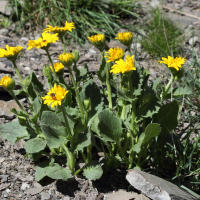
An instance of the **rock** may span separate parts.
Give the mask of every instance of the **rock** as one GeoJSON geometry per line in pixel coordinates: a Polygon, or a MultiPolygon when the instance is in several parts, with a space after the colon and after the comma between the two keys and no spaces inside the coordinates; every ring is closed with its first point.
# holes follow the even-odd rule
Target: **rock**
{"type": "Polygon", "coordinates": [[[0,190],[3,190],[9,186],[10,186],[10,183],[5,183],[7,184],[0,184],[0,190]]]}
{"type": "Polygon", "coordinates": [[[31,70],[30,67],[24,67],[24,70],[30,71],[31,70]]]}
{"type": "Polygon", "coordinates": [[[153,8],[156,8],[160,6],[160,2],[157,0],[152,0],[150,4],[153,8]]]}
{"type": "Polygon", "coordinates": [[[25,190],[30,187],[30,185],[26,183],[22,183],[21,190],[25,190]]]}
{"type": "Polygon", "coordinates": [[[111,194],[106,195],[104,196],[104,200],[128,200],[132,199],[137,200],[149,200],[149,198],[148,198],[142,194],[140,194],[140,195],[136,193],[128,192],[120,190],[111,194]]]}
{"type": "Polygon", "coordinates": [[[199,40],[197,36],[193,36],[195,37],[191,37],[189,40],[189,43],[191,46],[197,44],[195,43],[199,41],[199,40]]]}
{"type": "Polygon", "coordinates": [[[0,12],[6,15],[11,15],[12,11],[12,9],[11,8],[6,5],[8,5],[8,1],[0,1],[0,12]]]}
{"type": "Polygon", "coordinates": [[[133,44],[132,42],[131,47],[132,48],[130,49],[135,50],[139,53],[141,53],[142,47],[143,46],[139,43],[135,43],[133,44]]]}
{"type": "Polygon", "coordinates": [[[14,101],[16,100],[11,100],[7,102],[0,100],[0,109],[1,107],[0,112],[0,117],[4,117],[8,119],[12,119],[13,118],[15,114],[10,111],[11,108],[15,108],[16,110],[20,110],[20,109],[16,102],[14,101]]]}
{"type": "Polygon", "coordinates": [[[8,178],[8,175],[0,175],[1,179],[1,182],[7,182],[8,178]]]}
{"type": "Polygon", "coordinates": [[[118,48],[116,47],[121,48],[124,50],[128,48],[117,40],[113,40],[111,41],[107,44],[108,48],[118,48]]]}
{"type": "Polygon", "coordinates": [[[3,28],[1,29],[0,30],[0,35],[4,35],[4,36],[8,34],[9,31],[7,30],[9,29],[3,28]]]}
{"type": "Polygon", "coordinates": [[[3,161],[4,163],[5,158],[0,157],[0,165],[3,161]]]}
{"type": "Polygon", "coordinates": [[[182,190],[177,186],[165,180],[155,176],[139,170],[135,169],[130,169],[132,170],[129,170],[126,176],[126,178],[132,186],[143,193],[150,198],[154,200],[178,200],[176,199],[183,200],[196,200],[198,199],[182,190]]]}
{"type": "Polygon", "coordinates": [[[33,188],[27,189],[27,192],[32,195],[38,194],[38,193],[42,192],[43,188],[44,187],[36,187],[38,188],[33,188]]]}
{"type": "Polygon", "coordinates": [[[20,40],[24,41],[28,41],[30,40],[26,37],[21,37],[20,40]]]}
{"type": "Polygon", "coordinates": [[[90,48],[89,51],[89,52],[94,54],[97,53],[94,49],[90,48]]]}
{"type": "Polygon", "coordinates": [[[50,195],[48,193],[42,192],[41,195],[41,200],[43,200],[50,199],[50,195]]]}

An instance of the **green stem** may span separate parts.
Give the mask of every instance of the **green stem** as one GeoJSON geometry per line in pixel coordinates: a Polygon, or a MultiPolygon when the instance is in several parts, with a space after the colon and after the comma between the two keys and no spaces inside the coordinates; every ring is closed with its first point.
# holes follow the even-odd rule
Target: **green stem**
{"type": "Polygon", "coordinates": [[[67,147],[63,144],[62,146],[66,153],[67,159],[67,164],[70,169],[72,173],[73,174],[74,174],[75,160],[75,155],[71,152],[69,151],[67,147]]]}
{"type": "Polygon", "coordinates": [[[49,53],[48,49],[45,49],[48,57],[51,64],[51,65],[53,72],[55,80],[58,81],[58,78],[56,73],[54,67],[52,60],[49,53]]]}
{"type": "Polygon", "coordinates": [[[10,91],[11,96],[12,96],[20,108],[24,113],[27,113],[19,101],[15,95],[13,91],[10,91]]]}
{"type": "Polygon", "coordinates": [[[92,145],[89,145],[87,148],[87,163],[91,161],[92,159],[92,150],[91,152],[92,148],[92,145]]]}
{"type": "Polygon", "coordinates": [[[167,92],[174,80],[173,75],[171,75],[171,78],[167,85],[165,89],[165,92],[167,92]]]}
{"type": "Polygon", "coordinates": [[[125,120],[126,108],[126,103],[123,99],[123,105],[121,115],[121,119],[124,120],[125,120]]]}
{"type": "Polygon", "coordinates": [[[77,103],[79,106],[81,118],[82,124],[85,125],[85,121],[84,116],[83,107],[80,97],[77,87],[76,83],[74,79],[74,77],[70,68],[67,70],[69,70],[70,76],[71,79],[75,89],[77,103]]]}
{"type": "MultiPolygon", "coordinates": [[[[130,92],[130,96],[132,100],[132,112],[131,125],[133,126],[134,120],[135,122],[136,114],[136,106],[135,105],[136,101],[133,101],[133,90],[131,78],[131,75],[128,76],[129,84],[130,92]]],[[[133,127],[132,126],[133,133],[134,131],[133,127]]]]}
{"type": "Polygon", "coordinates": [[[12,61],[12,62],[14,66],[16,72],[20,81],[23,87],[23,81],[18,69],[16,65],[15,60],[12,61]]]}
{"type": "Polygon", "coordinates": [[[63,48],[64,52],[65,54],[66,52],[66,47],[64,41],[64,37],[62,36],[60,37],[59,37],[62,43],[63,48]]]}
{"type": "Polygon", "coordinates": [[[110,78],[110,66],[109,68],[110,63],[106,63],[106,69],[107,67],[106,74],[106,82],[108,95],[109,109],[112,110],[112,95],[111,91],[110,78]]]}
{"type": "Polygon", "coordinates": [[[81,150],[80,152],[85,163],[87,164],[87,160],[85,155],[81,150]]]}
{"type": "Polygon", "coordinates": [[[67,131],[67,134],[71,136],[72,135],[70,129],[68,121],[66,116],[67,116],[64,105],[62,103],[60,107],[63,114],[63,116],[64,118],[67,131]]]}
{"type": "Polygon", "coordinates": [[[128,49],[130,58],[131,56],[131,49],[129,44],[128,49]]]}

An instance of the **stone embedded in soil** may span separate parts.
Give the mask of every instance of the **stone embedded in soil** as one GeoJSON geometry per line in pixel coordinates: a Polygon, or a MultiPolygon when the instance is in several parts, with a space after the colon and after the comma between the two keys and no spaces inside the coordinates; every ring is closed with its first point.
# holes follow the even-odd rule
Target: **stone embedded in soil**
{"type": "Polygon", "coordinates": [[[199,199],[187,193],[183,190],[174,184],[158,177],[136,169],[132,169],[130,170],[129,170],[126,176],[126,178],[132,186],[150,198],[154,200],[178,200],[176,199],[183,200],[195,200],[199,199]]]}
{"type": "Polygon", "coordinates": [[[0,109],[1,107],[0,112],[0,117],[4,117],[8,119],[12,119],[13,118],[15,114],[10,111],[11,108],[15,108],[16,110],[20,110],[20,109],[16,102],[13,100],[7,102],[0,100],[0,109]]]}
{"type": "Polygon", "coordinates": [[[6,183],[4,184],[0,184],[0,190],[4,190],[5,189],[9,186],[10,186],[10,183],[6,183]]]}
{"type": "Polygon", "coordinates": [[[33,188],[27,189],[27,192],[32,195],[35,195],[41,192],[43,192],[41,191],[45,188],[41,187],[39,188],[38,186],[37,188],[33,188]]]}
{"type": "Polygon", "coordinates": [[[132,199],[137,200],[149,200],[149,198],[148,198],[144,195],[143,194],[139,194],[131,192],[128,192],[120,190],[111,194],[106,195],[104,196],[104,200],[128,200],[132,199]]]}

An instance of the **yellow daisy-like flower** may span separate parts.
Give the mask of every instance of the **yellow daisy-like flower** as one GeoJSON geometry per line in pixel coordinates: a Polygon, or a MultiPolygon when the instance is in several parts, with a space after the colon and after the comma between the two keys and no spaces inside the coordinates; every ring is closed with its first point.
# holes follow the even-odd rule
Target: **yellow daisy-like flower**
{"type": "Polygon", "coordinates": [[[9,47],[7,44],[6,46],[6,50],[4,49],[0,49],[0,57],[5,57],[10,60],[16,60],[17,57],[20,52],[22,51],[23,47],[19,46],[15,47],[9,47]]]}
{"type": "Polygon", "coordinates": [[[10,77],[5,75],[0,81],[0,85],[4,87],[6,90],[10,91],[14,90],[15,86],[15,81],[11,78],[10,77]]]}
{"type": "MultiPolygon", "coordinates": [[[[59,72],[63,70],[64,69],[64,65],[61,63],[55,63],[54,66],[55,72],[59,72]]],[[[51,70],[53,71],[52,67],[50,65],[51,70]]]]}
{"type": "Polygon", "coordinates": [[[69,53],[64,53],[60,55],[59,55],[58,59],[64,66],[68,68],[71,67],[71,66],[73,62],[73,54],[69,53]]]}
{"type": "Polygon", "coordinates": [[[98,35],[94,35],[90,37],[87,38],[93,43],[93,45],[101,51],[102,51],[105,45],[105,35],[103,34],[96,34],[98,35]]]}
{"type": "Polygon", "coordinates": [[[133,70],[137,70],[136,69],[134,66],[134,55],[130,57],[128,56],[130,55],[127,55],[126,60],[125,62],[123,59],[121,59],[115,62],[116,64],[113,65],[111,69],[110,73],[116,74],[117,73],[122,73],[129,72],[133,70]]]}
{"type": "Polygon", "coordinates": [[[184,58],[178,57],[180,58],[176,57],[175,60],[173,57],[169,56],[167,57],[169,58],[166,58],[162,57],[162,60],[164,61],[159,61],[159,63],[161,63],[166,64],[169,68],[173,68],[177,70],[178,71],[179,71],[180,67],[181,69],[184,63],[185,63],[186,59],[184,58]]]}
{"type": "Polygon", "coordinates": [[[42,33],[42,39],[41,37],[36,40],[29,40],[29,43],[27,44],[28,46],[27,50],[29,50],[35,47],[38,49],[40,48],[44,49],[49,48],[51,43],[56,43],[56,41],[59,41],[59,38],[57,37],[58,33],[55,34],[45,33],[46,32],[42,33]]]}
{"type": "Polygon", "coordinates": [[[117,39],[126,46],[130,46],[132,42],[133,38],[133,34],[130,32],[126,32],[122,33],[118,33],[118,37],[114,38],[117,39]]]}
{"type": "Polygon", "coordinates": [[[64,27],[59,27],[57,26],[53,27],[50,25],[46,25],[49,27],[45,29],[44,28],[44,32],[49,32],[58,33],[59,36],[62,36],[63,35],[68,31],[72,32],[72,29],[75,29],[74,23],[73,22],[69,23],[68,23],[66,20],[65,25],[64,27]]]}
{"type": "Polygon", "coordinates": [[[66,95],[69,91],[66,90],[59,85],[54,84],[54,87],[50,89],[46,96],[41,98],[44,100],[44,104],[50,105],[51,103],[51,108],[55,107],[53,106],[61,105],[62,100],[64,99],[66,95]]]}
{"type": "Polygon", "coordinates": [[[109,55],[105,56],[105,57],[109,57],[108,58],[107,62],[111,62],[114,61],[114,62],[120,59],[123,59],[124,55],[124,50],[121,48],[110,48],[108,52],[104,52],[109,55]]]}

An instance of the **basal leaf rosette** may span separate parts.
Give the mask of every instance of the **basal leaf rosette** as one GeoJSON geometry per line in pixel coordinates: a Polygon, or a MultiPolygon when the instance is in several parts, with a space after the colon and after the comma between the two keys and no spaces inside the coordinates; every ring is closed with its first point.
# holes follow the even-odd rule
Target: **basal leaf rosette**
{"type": "Polygon", "coordinates": [[[125,62],[123,59],[121,59],[119,60],[115,62],[115,63],[112,67],[110,71],[110,73],[116,74],[118,73],[122,73],[122,74],[126,73],[127,75],[131,73],[133,70],[137,70],[136,69],[134,66],[134,55],[130,57],[128,56],[130,55],[127,55],[126,60],[125,62]]]}
{"type": "MultiPolygon", "coordinates": [[[[58,76],[62,76],[64,71],[64,65],[61,63],[55,63],[54,65],[54,69],[56,73],[58,76]]],[[[53,70],[51,66],[50,67],[50,68],[53,73],[53,70]]]]}
{"type": "Polygon", "coordinates": [[[123,44],[128,47],[132,44],[133,38],[133,34],[130,32],[124,32],[122,33],[118,33],[118,37],[114,38],[118,40],[123,44]]]}
{"type": "Polygon", "coordinates": [[[97,48],[102,52],[103,49],[105,45],[105,35],[103,34],[96,34],[98,35],[94,35],[90,37],[87,38],[93,43],[93,45],[97,48]]]}
{"type": "Polygon", "coordinates": [[[6,50],[4,49],[0,49],[0,57],[5,58],[9,59],[7,60],[15,61],[17,58],[20,52],[22,51],[23,47],[19,46],[15,47],[9,47],[7,44],[6,46],[6,50]]]}
{"type": "Polygon", "coordinates": [[[171,72],[174,78],[178,80],[181,79],[182,75],[183,76],[184,71],[183,66],[186,60],[185,58],[177,57],[174,59],[173,57],[169,56],[167,57],[169,58],[166,58],[162,57],[162,61],[159,61],[159,63],[162,63],[167,65],[171,72]]]}
{"type": "Polygon", "coordinates": [[[124,50],[121,48],[110,48],[108,52],[104,52],[108,55],[104,56],[108,58],[107,62],[114,62],[120,59],[123,59],[124,57],[124,50]]]}
{"type": "Polygon", "coordinates": [[[5,89],[8,91],[13,91],[15,87],[15,81],[10,77],[5,75],[0,81],[0,85],[5,89]]]}
{"type": "Polygon", "coordinates": [[[61,105],[62,100],[63,100],[69,91],[65,90],[65,88],[63,88],[59,85],[54,84],[54,87],[50,89],[46,96],[41,98],[44,100],[44,104],[51,105],[51,109],[52,108],[55,106],[61,105]]]}
{"type": "Polygon", "coordinates": [[[67,31],[72,32],[72,29],[75,29],[74,23],[72,22],[70,23],[66,21],[65,24],[65,26],[63,27],[59,27],[57,26],[53,27],[50,25],[46,25],[49,27],[45,29],[44,30],[45,34],[47,32],[57,33],[59,38],[64,36],[64,35],[67,31]]]}
{"type": "Polygon", "coordinates": [[[27,43],[28,47],[27,50],[29,50],[36,47],[38,49],[40,48],[46,50],[49,48],[51,43],[56,43],[56,41],[59,41],[58,34],[59,33],[53,34],[43,32],[42,35],[42,37],[40,37],[36,40],[29,40],[28,45],[27,43]]]}
{"type": "Polygon", "coordinates": [[[64,53],[60,55],[59,55],[58,59],[65,67],[69,69],[71,66],[73,62],[73,54],[69,53],[64,53]]]}

